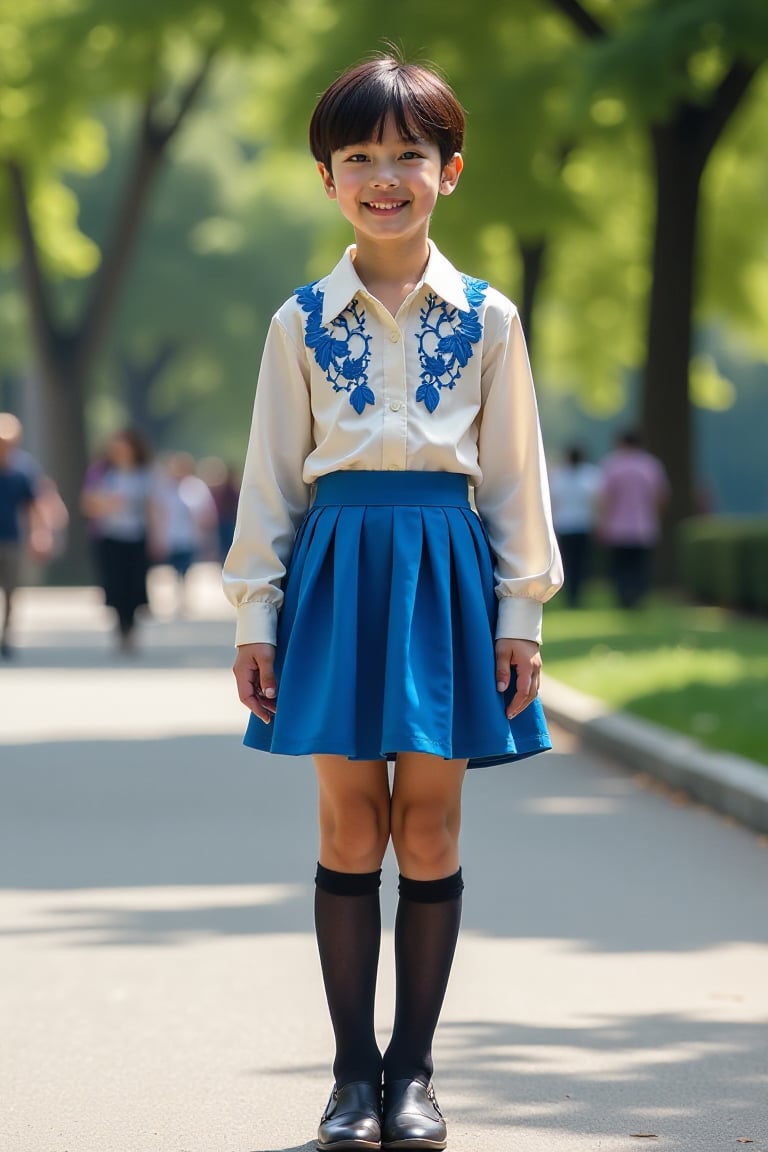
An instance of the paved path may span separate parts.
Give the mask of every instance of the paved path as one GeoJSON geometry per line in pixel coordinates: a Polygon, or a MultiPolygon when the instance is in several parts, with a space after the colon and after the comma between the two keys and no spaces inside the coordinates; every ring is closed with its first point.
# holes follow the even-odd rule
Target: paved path
{"type": "MultiPolygon", "coordinates": [[[[155,585],[156,618],[144,626],[141,655],[117,658],[97,596],[89,590],[28,592],[20,605],[17,661],[0,668],[0,1152],[308,1152],[329,1084],[330,1038],[311,930],[312,875],[316,852],[313,779],[308,762],[265,759],[239,746],[243,718],[229,675],[231,625],[210,573],[199,569],[193,619],[170,619],[168,587],[155,585]]],[[[762,839],[611,764],[584,756],[565,733],[557,733],[557,752],[510,768],[474,773],[467,783],[463,856],[466,879],[464,930],[437,1046],[437,1091],[449,1119],[451,1152],[622,1152],[652,1147],[677,1152],[735,1152],[741,1137],[754,1152],[768,1152],[768,849],[762,839]]],[[[382,949],[380,1024],[384,1038],[392,992],[390,936],[382,949]]],[[[383,888],[385,922],[392,923],[396,869],[388,861],[383,888]]]]}

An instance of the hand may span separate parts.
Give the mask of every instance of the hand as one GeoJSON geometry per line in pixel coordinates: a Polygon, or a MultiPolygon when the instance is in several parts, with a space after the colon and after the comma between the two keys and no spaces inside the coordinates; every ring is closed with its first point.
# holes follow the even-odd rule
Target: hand
{"type": "Polygon", "coordinates": [[[30,529],[28,540],[28,549],[31,557],[37,563],[45,563],[52,558],[54,544],[53,535],[49,528],[40,525],[30,529]]]}
{"type": "Polygon", "coordinates": [[[253,643],[239,646],[233,668],[240,701],[265,723],[269,724],[276,711],[276,701],[277,689],[274,671],[275,645],[263,643],[253,643]]]}
{"type": "Polygon", "coordinates": [[[498,692],[505,692],[510,682],[510,667],[515,667],[517,675],[515,695],[506,709],[507,718],[511,719],[518,714],[534,700],[538,694],[540,677],[542,663],[538,643],[529,640],[501,638],[495,642],[496,660],[496,679],[498,692]]]}
{"type": "Polygon", "coordinates": [[[158,538],[154,533],[150,532],[147,539],[147,553],[150,560],[153,564],[161,564],[166,561],[168,554],[167,550],[162,539],[158,538]]]}

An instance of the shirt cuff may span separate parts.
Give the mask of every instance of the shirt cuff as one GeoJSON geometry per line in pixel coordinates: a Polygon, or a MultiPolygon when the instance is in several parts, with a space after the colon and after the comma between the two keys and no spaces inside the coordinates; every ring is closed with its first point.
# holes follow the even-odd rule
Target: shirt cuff
{"type": "Polygon", "coordinates": [[[277,624],[278,609],[271,603],[266,601],[254,601],[239,605],[237,609],[236,630],[235,642],[236,646],[253,643],[259,643],[276,644],[277,624]]]}
{"type": "Polygon", "coordinates": [[[496,638],[525,639],[541,643],[542,633],[543,606],[539,601],[524,597],[510,596],[501,596],[499,600],[496,633],[496,638]]]}

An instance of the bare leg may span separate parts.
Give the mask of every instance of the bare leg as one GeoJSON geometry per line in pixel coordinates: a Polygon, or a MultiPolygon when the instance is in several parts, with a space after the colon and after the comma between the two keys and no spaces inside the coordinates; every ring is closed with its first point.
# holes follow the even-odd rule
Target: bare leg
{"type": "Polygon", "coordinates": [[[341,756],[314,756],[319,789],[320,862],[327,868],[344,872],[368,872],[380,868],[389,838],[389,819],[390,799],[386,761],[353,761],[341,756]]]}
{"type": "Polygon", "coordinates": [[[448,761],[437,757],[420,753],[408,752],[397,756],[391,810],[391,835],[401,874],[415,880],[431,880],[443,878],[455,872],[459,866],[459,837],[461,818],[461,794],[467,760],[448,761]]]}
{"type": "Polygon", "coordinates": [[[0,655],[7,656],[10,654],[10,648],[9,639],[14,589],[11,585],[3,587],[4,597],[4,602],[2,622],[2,628],[0,631],[0,655]]]}

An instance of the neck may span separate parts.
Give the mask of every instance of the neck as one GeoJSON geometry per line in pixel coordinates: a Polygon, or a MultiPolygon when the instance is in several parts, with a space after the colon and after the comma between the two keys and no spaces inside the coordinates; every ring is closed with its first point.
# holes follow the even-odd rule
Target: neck
{"type": "Polygon", "coordinates": [[[378,243],[363,237],[356,237],[354,260],[355,268],[360,278],[369,289],[383,285],[394,288],[407,286],[411,287],[418,283],[424,273],[429,257],[429,248],[426,235],[417,241],[412,238],[406,238],[401,241],[386,243],[378,243]]]}

